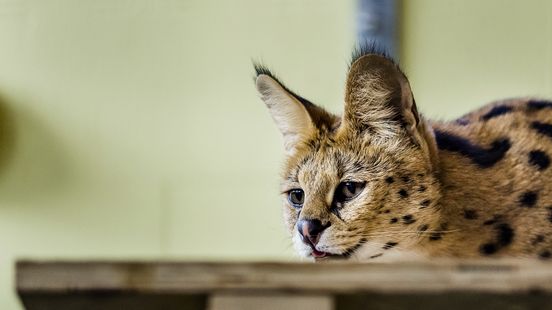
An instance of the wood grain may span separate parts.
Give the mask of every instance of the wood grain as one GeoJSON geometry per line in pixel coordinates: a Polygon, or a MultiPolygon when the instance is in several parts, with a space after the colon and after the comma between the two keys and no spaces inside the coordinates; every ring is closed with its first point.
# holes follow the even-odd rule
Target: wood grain
{"type": "Polygon", "coordinates": [[[55,262],[23,261],[18,263],[16,272],[17,290],[26,309],[143,309],[238,309],[241,304],[243,309],[253,309],[260,304],[276,307],[287,304],[286,310],[307,309],[309,305],[319,305],[320,309],[408,309],[415,305],[429,309],[489,309],[498,307],[502,309],[552,309],[552,264],[536,261],[441,261],[386,264],[336,263],[284,263],[272,262],[228,263],[206,262],[55,262]]]}

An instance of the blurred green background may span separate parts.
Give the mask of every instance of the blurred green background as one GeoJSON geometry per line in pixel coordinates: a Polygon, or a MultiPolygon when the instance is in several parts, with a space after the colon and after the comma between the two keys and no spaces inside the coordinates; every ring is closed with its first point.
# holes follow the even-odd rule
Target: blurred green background
{"type": "MultiPolygon", "coordinates": [[[[0,0],[0,309],[21,309],[13,290],[13,263],[16,258],[218,259],[295,259],[281,219],[278,172],[283,158],[282,140],[253,85],[251,59],[261,60],[272,68],[293,90],[335,112],[341,109],[347,64],[355,41],[356,1],[240,0],[230,1],[198,0],[133,1],[117,0],[0,0]]],[[[552,96],[552,1],[476,0],[408,0],[400,8],[400,61],[410,79],[420,110],[430,117],[450,119],[488,101],[511,96],[552,96]]]]}

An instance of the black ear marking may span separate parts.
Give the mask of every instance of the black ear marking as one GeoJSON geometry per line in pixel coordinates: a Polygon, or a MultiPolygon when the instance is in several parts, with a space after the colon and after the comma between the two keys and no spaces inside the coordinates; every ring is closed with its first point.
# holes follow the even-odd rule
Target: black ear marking
{"type": "Polygon", "coordinates": [[[484,121],[488,121],[489,119],[497,117],[502,115],[507,114],[513,111],[513,109],[511,106],[503,105],[498,105],[494,107],[488,112],[482,116],[481,115],[481,120],[484,121]]]}
{"type": "Polygon", "coordinates": [[[512,145],[508,138],[500,138],[495,140],[488,149],[472,144],[470,141],[462,137],[458,136],[439,130],[435,130],[436,141],[439,149],[458,153],[469,158],[481,168],[487,168],[491,167],[504,158],[505,155],[512,145]]]}

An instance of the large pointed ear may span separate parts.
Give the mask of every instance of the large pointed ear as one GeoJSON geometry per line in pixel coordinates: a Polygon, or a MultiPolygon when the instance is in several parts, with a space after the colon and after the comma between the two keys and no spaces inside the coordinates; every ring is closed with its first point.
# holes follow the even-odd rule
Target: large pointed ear
{"type": "Polygon", "coordinates": [[[392,60],[383,55],[375,54],[366,54],[357,58],[352,64],[349,71],[346,87],[345,110],[343,118],[344,126],[353,127],[355,131],[385,140],[390,139],[406,139],[411,141],[422,149],[432,167],[437,167],[437,150],[433,132],[430,126],[418,112],[409,83],[405,75],[392,60]]]}
{"type": "Polygon", "coordinates": [[[314,124],[307,110],[300,101],[285,89],[279,82],[268,75],[262,74],[257,76],[256,81],[256,87],[260,94],[262,99],[268,108],[273,119],[283,136],[285,149],[288,153],[292,153],[297,143],[312,134],[314,130],[314,124]]]}
{"type": "Polygon", "coordinates": [[[316,130],[330,130],[335,124],[339,122],[338,118],[290,91],[267,70],[263,67],[256,66],[257,75],[255,80],[257,89],[261,96],[277,126],[283,136],[285,148],[288,154],[292,154],[298,143],[307,139],[313,135],[316,130]]]}

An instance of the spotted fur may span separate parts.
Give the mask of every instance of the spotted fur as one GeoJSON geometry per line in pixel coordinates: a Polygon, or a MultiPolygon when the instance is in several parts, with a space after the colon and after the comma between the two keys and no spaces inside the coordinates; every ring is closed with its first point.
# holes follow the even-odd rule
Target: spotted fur
{"type": "Polygon", "coordinates": [[[417,257],[530,257],[548,260],[552,255],[552,168],[549,163],[552,152],[552,102],[538,99],[509,99],[492,103],[451,122],[428,120],[419,113],[406,76],[392,59],[372,48],[356,52],[348,72],[342,116],[332,114],[290,91],[265,67],[257,66],[256,85],[283,135],[287,153],[286,162],[282,175],[282,194],[284,198],[284,218],[298,253],[306,257],[313,256],[313,247],[326,258],[379,261],[417,257]],[[304,244],[296,225],[299,220],[319,220],[325,228],[315,245],[304,244]],[[359,194],[339,205],[335,204],[336,189],[342,182],[356,182],[364,185],[359,194]],[[290,204],[287,194],[294,189],[304,190],[304,203],[298,208],[290,204]]]}

